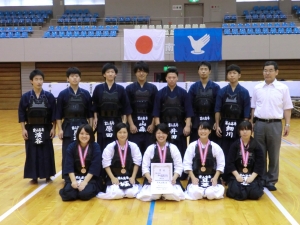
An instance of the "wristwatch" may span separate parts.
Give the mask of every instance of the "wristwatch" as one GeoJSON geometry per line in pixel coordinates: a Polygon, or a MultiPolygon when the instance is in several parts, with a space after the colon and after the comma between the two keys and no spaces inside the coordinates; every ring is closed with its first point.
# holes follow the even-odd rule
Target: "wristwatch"
{"type": "Polygon", "coordinates": [[[285,126],[290,127],[290,124],[285,124],[285,126]]]}

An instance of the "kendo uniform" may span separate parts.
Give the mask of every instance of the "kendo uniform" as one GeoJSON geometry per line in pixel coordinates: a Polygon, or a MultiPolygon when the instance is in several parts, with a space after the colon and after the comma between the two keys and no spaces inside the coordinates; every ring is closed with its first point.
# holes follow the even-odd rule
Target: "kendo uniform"
{"type": "Polygon", "coordinates": [[[264,168],[264,158],[263,153],[256,140],[255,141],[251,136],[248,150],[245,146],[245,150],[249,152],[249,156],[247,164],[247,168],[248,172],[244,173],[243,171],[244,167],[240,143],[240,139],[236,140],[231,147],[229,151],[228,157],[226,163],[226,170],[229,174],[228,187],[226,194],[227,197],[232,198],[236,200],[242,200],[249,199],[256,200],[260,198],[263,194],[263,186],[261,182],[261,178],[263,174],[264,168]],[[244,182],[254,172],[259,175],[254,179],[252,183],[248,184],[238,182],[232,172],[236,170],[243,178],[244,182]]]}
{"type": "MultiPolygon", "coordinates": [[[[196,82],[192,84],[188,92],[192,103],[194,114],[192,118],[192,129],[190,137],[190,143],[197,140],[199,138],[198,133],[198,129],[199,123],[204,121],[209,122],[212,128],[215,122],[215,110],[214,112],[216,99],[217,94],[221,87],[213,81],[209,80],[204,89],[201,81],[196,82]]],[[[209,139],[215,142],[218,140],[216,135],[215,130],[212,130],[209,139]]]]}
{"type": "Polygon", "coordinates": [[[32,90],[22,95],[19,105],[18,112],[19,118],[19,122],[25,122],[25,128],[28,133],[28,140],[25,140],[26,156],[24,171],[24,178],[41,179],[45,178],[49,178],[56,174],[55,164],[54,151],[52,140],[50,136],[50,132],[53,126],[51,122],[55,121],[55,113],[56,105],[54,96],[49,92],[42,90],[40,94],[39,98],[37,98],[35,92],[32,90]]]}
{"type": "Polygon", "coordinates": [[[100,176],[102,166],[101,163],[101,153],[100,146],[95,142],[89,144],[88,151],[87,155],[85,159],[85,163],[86,173],[81,172],[82,167],[78,150],[78,146],[77,142],[72,142],[68,147],[66,153],[65,164],[63,173],[65,178],[65,184],[63,188],[59,192],[60,195],[63,201],[70,201],[78,199],[83,200],[89,200],[97,195],[97,194],[102,188],[102,180],[100,176]],[[86,175],[89,173],[93,175],[91,179],[86,186],[82,191],[75,189],[71,186],[72,182],[69,176],[69,173],[74,173],[76,178],[77,182],[80,182],[84,180],[86,175]]]}
{"type": "Polygon", "coordinates": [[[183,133],[183,129],[185,126],[185,118],[192,117],[193,115],[193,111],[191,102],[189,96],[185,90],[177,85],[172,92],[169,87],[167,86],[158,91],[156,96],[155,101],[153,112],[153,117],[160,117],[160,123],[166,123],[170,129],[172,143],[176,145],[181,153],[181,157],[183,158],[185,151],[187,147],[187,140],[183,133]]]}
{"type": "Polygon", "coordinates": [[[111,143],[104,149],[102,158],[103,158],[102,164],[103,168],[110,167],[111,171],[115,177],[119,179],[119,185],[112,184],[112,182],[109,176],[106,177],[106,184],[107,186],[106,193],[101,193],[103,192],[98,193],[97,197],[103,199],[120,199],[125,197],[130,198],[135,198],[137,194],[140,190],[141,186],[137,180],[135,180],[135,184],[132,185],[129,180],[133,173],[134,165],[141,166],[142,156],[139,147],[135,143],[128,141],[127,156],[126,154],[125,168],[126,172],[124,173],[121,172],[122,168],[121,160],[118,149],[118,146],[116,142],[111,143]]]}
{"type": "Polygon", "coordinates": [[[96,86],[92,96],[93,104],[93,111],[98,113],[97,134],[97,143],[99,144],[101,149],[103,149],[110,143],[114,140],[113,134],[114,130],[114,125],[122,122],[122,115],[128,115],[132,113],[127,95],[123,86],[114,83],[109,91],[107,84],[103,83],[96,86]]]}
{"type": "Polygon", "coordinates": [[[147,82],[146,81],[142,88],[138,82],[134,82],[126,87],[127,96],[128,96],[132,110],[132,119],[134,124],[137,128],[137,133],[134,134],[130,133],[129,136],[129,140],[137,144],[139,147],[142,154],[143,155],[146,149],[152,142],[152,134],[147,131],[148,126],[151,125],[153,118],[152,114],[155,96],[158,91],[156,86],[152,84],[147,82]]]}
{"type": "MultiPolygon", "coordinates": [[[[172,200],[179,201],[185,199],[183,188],[178,177],[175,185],[173,185],[173,194],[151,194],[151,185],[146,177],[144,180],[143,186],[141,190],[137,195],[136,198],[142,201],[149,201],[161,199],[166,200],[172,200]]],[[[173,174],[178,173],[180,177],[183,170],[182,160],[181,155],[177,147],[174,144],[168,143],[166,145],[166,150],[167,150],[165,163],[173,163],[173,174]]],[[[142,169],[143,177],[147,173],[151,173],[151,163],[161,163],[159,155],[158,148],[156,144],[151,144],[147,149],[144,155],[142,165],[142,169]]]]}
{"type": "Polygon", "coordinates": [[[64,167],[66,150],[70,143],[76,140],[76,133],[79,126],[83,124],[87,124],[89,118],[93,118],[92,103],[91,95],[86,89],[78,88],[76,95],[71,87],[69,87],[64,90],[60,92],[57,99],[56,120],[63,120],[62,127],[63,131],[62,150],[62,168],[64,167]]]}
{"type": "Polygon", "coordinates": [[[202,165],[201,160],[199,149],[197,141],[193,141],[188,147],[185,154],[183,162],[184,171],[192,170],[195,176],[195,177],[199,179],[199,185],[193,185],[190,177],[188,183],[185,193],[186,199],[191,200],[197,200],[201,199],[205,197],[208,199],[219,199],[223,198],[225,188],[221,184],[220,176],[216,186],[212,186],[211,180],[215,175],[217,170],[224,172],[225,163],[225,159],[224,154],[220,146],[213,142],[210,142],[208,149],[205,165],[206,170],[203,173],[201,170],[202,165]]]}
{"type": "Polygon", "coordinates": [[[222,88],[218,93],[216,101],[215,112],[220,112],[221,118],[219,125],[221,129],[222,133],[222,138],[219,138],[219,143],[218,143],[224,152],[225,158],[226,159],[229,150],[231,145],[239,138],[239,133],[237,129],[240,122],[245,118],[250,118],[250,114],[251,110],[250,105],[250,96],[248,90],[243,87],[239,84],[238,84],[233,92],[229,83],[228,85],[222,88]]]}

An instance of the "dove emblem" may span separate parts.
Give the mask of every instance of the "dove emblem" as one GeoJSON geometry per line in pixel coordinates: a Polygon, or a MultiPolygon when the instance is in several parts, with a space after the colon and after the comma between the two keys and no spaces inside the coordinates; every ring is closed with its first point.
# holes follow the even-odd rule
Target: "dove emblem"
{"type": "Polygon", "coordinates": [[[191,45],[194,50],[191,51],[191,53],[196,55],[201,54],[203,54],[205,51],[201,49],[210,41],[210,35],[206,34],[198,40],[193,40],[195,39],[191,36],[187,36],[189,39],[191,43],[191,45]]]}

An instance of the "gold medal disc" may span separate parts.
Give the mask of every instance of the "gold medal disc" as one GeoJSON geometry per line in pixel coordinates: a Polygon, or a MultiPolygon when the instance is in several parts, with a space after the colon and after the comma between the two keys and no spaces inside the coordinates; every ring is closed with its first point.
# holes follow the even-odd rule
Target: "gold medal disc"
{"type": "Polygon", "coordinates": [[[247,168],[243,168],[242,172],[243,170],[243,173],[248,173],[248,169],[247,168]]]}
{"type": "Polygon", "coordinates": [[[121,169],[121,173],[124,174],[126,173],[126,169],[122,168],[124,169],[121,169]]]}
{"type": "Polygon", "coordinates": [[[201,172],[205,172],[206,170],[206,169],[203,165],[201,168],[201,172]]]}
{"type": "Polygon", "coordinates": [[[82,168],[81,171],[81,173],[84,173],[82,174],[86,173],[86,169],[84,168],[82,168]]]}

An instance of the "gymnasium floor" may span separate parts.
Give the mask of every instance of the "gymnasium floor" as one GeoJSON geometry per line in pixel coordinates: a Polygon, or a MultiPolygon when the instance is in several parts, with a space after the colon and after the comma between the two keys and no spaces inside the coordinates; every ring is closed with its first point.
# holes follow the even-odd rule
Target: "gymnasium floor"
{"type": "Polygon", "coordinates": [[[44,180],[39,180],[38,186],[29,184],[30,179],[23,179],[23,172],[25,155],[24,142],[21,136],[21,128],[17,121],[17,110],[11,110],[1,111],[0,142],[0,224],[15,225],[28,224],[32,225],[65,224],[75,225],[80,224],[88,225],[99,224],[115,224],[119,225],[128,224],[164,224],[180,225],[197,224],[253,224],[257,225],[264,224],[300,224],[300,139],[299,135],[300,125],[300,119],[291,119],[291,134],[282,140],[282,144],[280,160],[280,177],[276,192],[271,192],[267,190],[259,201],[237,201],[227,198],[212,201],[206,200],[174,202],[161,201],[151,202],[144,202],[134,199],[110,200],[102,200],[95,198],[89,201],[62,202],[58,192],[63,186],[63,182],[61,178],[61,143],[58,138],[54,138],[56,166],[57,173],[52,183],[46,184],[44,180]]]}

